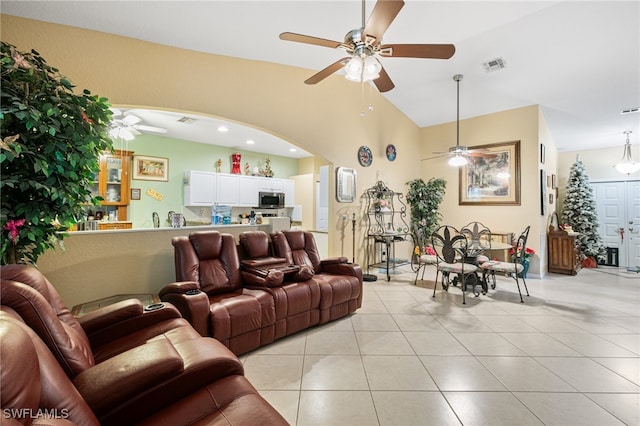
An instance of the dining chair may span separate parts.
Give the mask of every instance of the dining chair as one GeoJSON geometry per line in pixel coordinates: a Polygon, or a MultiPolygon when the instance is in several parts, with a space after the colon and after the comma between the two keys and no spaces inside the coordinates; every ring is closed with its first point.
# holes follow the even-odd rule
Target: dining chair
{"type": "MultiPolygon", "coordinates": [[[[478,297],[480,293],[475,291],[475,286],[480,283],[476,274],[479,268],[475,265],[464,261],[467,257],[467,238],[454,227],[445,225],[438,228],[431,236],[432,246],[436,253],[436,265],[437,273],[441,273],[441,285],[444,291],[447,291],[450,285],[456,285],[460,283],[463,299],[463,304],[466,304],[466,297],[465,297],[467,286],[471,285],[473,292],[478,297]]],[[[434,285],[433,297],[435,297],[437,282],[437,276],[434,285]]]]}
{"type": "MultiPolygon", "coordinates": [[[[412,270],[416,273],[414,281],[414,285],[416,285],[420,271],[422,271],[422,275],[420,279],[423,280],[427,265],[436,265],[437,261],[437,257],[431,245],[430,237],[425,227],[421,227],[414,225],[412,234],[414,241],[414,251],[411,258],[412,266],[412,270]]],[[[438,278],[438,270],[436,272],[435,282],[438,278]]]]}
{"type": "Polygon", "coordinates": [[[519,282],[521,278],[526,291],[526,295],[530,296],[523,273],[524,267],[523,263],[525,258],[526,251],[526,247],[530,226],[527,226],[518,238],[516,244],[513,249],[513,253],[511,256],[511,262],[493,261],[486,261],[479,266],[482,270],[483,280],[486,284],[489,277],[493,280],[492,288],[495,288],[496,281],[495,276],[496,272],[503,273],[512,278],[516,281],[521,303],[524,303],[519,282]]]}
{"type": "Polygon", "coordinates": [[[460,229],[460,233],[466,236],[468,243],[467,252],[469,257],[473,258],[478,265],[490,260],[488,256],[483,253],[491,249],[491,244],[492,238],[490,229],[481,223],[476,221],[475,222],[471,222],[460,229]]]}

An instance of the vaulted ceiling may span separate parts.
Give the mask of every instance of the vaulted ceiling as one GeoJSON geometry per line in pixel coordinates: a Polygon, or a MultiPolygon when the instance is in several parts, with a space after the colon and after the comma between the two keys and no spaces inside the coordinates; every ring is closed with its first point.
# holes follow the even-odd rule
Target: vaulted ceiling
{"type": "MultiPolygon", "coordinates": [[[[457,50],[450,60],[382,58],[381,62],[396,86],[383,95],[420,127],[454,121],[456,116],[456,86],[452,78],[455,73],[465,75],[460,87],[460,115],[462,119],[534,104],[540,105],[559,151],[623,146],[625,130],[632,130],[631,142],[637,145],[640,138],[640,114],[621,114],[622,110],[640,107],[640,1],[428,1],[408,0],[384,35],[384,43],[453,43],[457,50]],[[498,71],[486,71],[483,63],[502,58],[506,66],[498,71]]],[[[277,36],[285,30],[342,42],[347,31],[361,26],[362,3],[358,1],[268,1],[3,1],[2,13],[101,31],[192,50],[271,62],[309,69],[309,76],[345,55],[341,50],[283,41],[277,36]]],[[[365,2],[366,17],[372,12],[374,1],[365,2]]],[[[340,72],[328,78],[344,78],[340,72]]]]}

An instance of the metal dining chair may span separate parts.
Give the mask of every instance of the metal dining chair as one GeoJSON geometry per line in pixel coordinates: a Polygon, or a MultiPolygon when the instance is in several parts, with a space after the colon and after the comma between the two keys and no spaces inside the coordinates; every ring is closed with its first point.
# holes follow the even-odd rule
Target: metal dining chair
{"type": "Polygon", "coordinates": [[[496,272],[503,273],[512,278],[516,281],[521,303],[524,303],[520,287],[520,279],[522,281],[528,297],[529,294],[525,279],[522,273],[524,269],[523,260],[524,262],[526,251],[526,247],[530,226],[528,225],[518,238],[511,258],[511,262],[491,261],[486,261],[479,266],[482,269],[483,281],[488,283],[488,278],[492,278],[492,288],[495,288],[496,283],[495,276],[496,272]]]}
{"type": "MultiPolygon", "coordinates": [[[[438,228],[431,236],[432,246],[436,253],[436,266],[437,272],[441,274],[441,285],[444,291],[447,291],[449,286],[460,283],[463,299],[463,304],[466,304],[466,289],[470,284],[475,295],[479,296],[480,293],[475,291],[475,286],[479,283],[476,274],[479,268],[475,265],[464,261],[467,257],[467,238],[454,227],[445,225],[438,228]]],[[[434,286],[433,298],[435,296],[437,285],[437,277],[434,286]]]]}
{"type": "Polygon", "coordinates": [[[483,253],[491,249],[491,240],[492,242],[491,231],[486,226],[479,222],[471,222],[460,229],[460,233],[466,236],[468,242],[467,251],[469,257],[474,259],[475,262],[479,265],[491,259],[483,253]]]}
{"type": "MultiPolygon", "coordinates": [[[[412,265],[412,270],[416,273],[414,281],[414,285],[416,285],[420,271],[422,271],[422,275],[420,279],[423,280],[427,265],[436,265],[437,261],[436,251],[428,252],[426,251],[434,249],[430,246],[430,237],[426,231],[426,228],[415,225],[414,226],[412,235],[414,240],[414,252],[411,259],[412,265]]],[[[438,278],[438,270],[436,273],[435,282],[438,278]]]]}

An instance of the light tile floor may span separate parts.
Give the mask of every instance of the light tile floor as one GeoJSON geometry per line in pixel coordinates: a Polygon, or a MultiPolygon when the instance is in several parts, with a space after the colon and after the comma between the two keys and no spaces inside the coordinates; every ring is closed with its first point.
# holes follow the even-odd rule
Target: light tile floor
{"type": "Polygon", "coordinates": [[[439,287],[434,298],[432,284],[426,280],[413,285],[414,275],[407,268],[396,271],[388,283],[382,274],[376,282],[364,282],[363,307],[349,317],[290,336],[242,357],[247,377],[267,400],[293,425],[509,425],[640,425],[640,276],[627,278],[592,270],[582,270],[574,277],[554,274],[528,281],[530,295],[520,304],[514,280],[499,276],[496,289],[478,297],[468,294],[466,306],[462,304],[461,290],[455,286],[444,293],[439,287]]]}

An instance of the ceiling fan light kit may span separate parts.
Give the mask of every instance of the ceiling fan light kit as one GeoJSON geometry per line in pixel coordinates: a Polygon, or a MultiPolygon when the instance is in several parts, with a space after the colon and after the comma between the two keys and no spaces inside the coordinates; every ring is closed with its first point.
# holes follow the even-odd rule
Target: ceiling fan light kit
{"type": "Polygon", "coordinates": [[[625,142],[623,155],[621,160],[614,166],[618,172],[629,175],[636,172],[640,169],[640,163],[633,161],[631,154],[631,147],[630,143],[629,134],[633,132],[630,131],[623,132],[626,136],[626,142],[625,142]]]}
{"type": "Polygon", "coordinates": [[[404,0],[378,0],[375,5],[365,26],[365,0],[362,0],[362,26],[348,32],[342,42],[288,32],[281,33],[279,38],[283,40],[345,50],[350,56],[338,60],[304,81],[308,84],[316,84],[345,67],[345,78],[352,81],[361,82],[372,81],[380,92],[386,92],[394,88],[394,84],[379,61],[378,57],[396,57],[438,59],[448,59],[456,52],[453,44],[396,44],[382,45],[382,37],[404,5],[404,0]]]}

